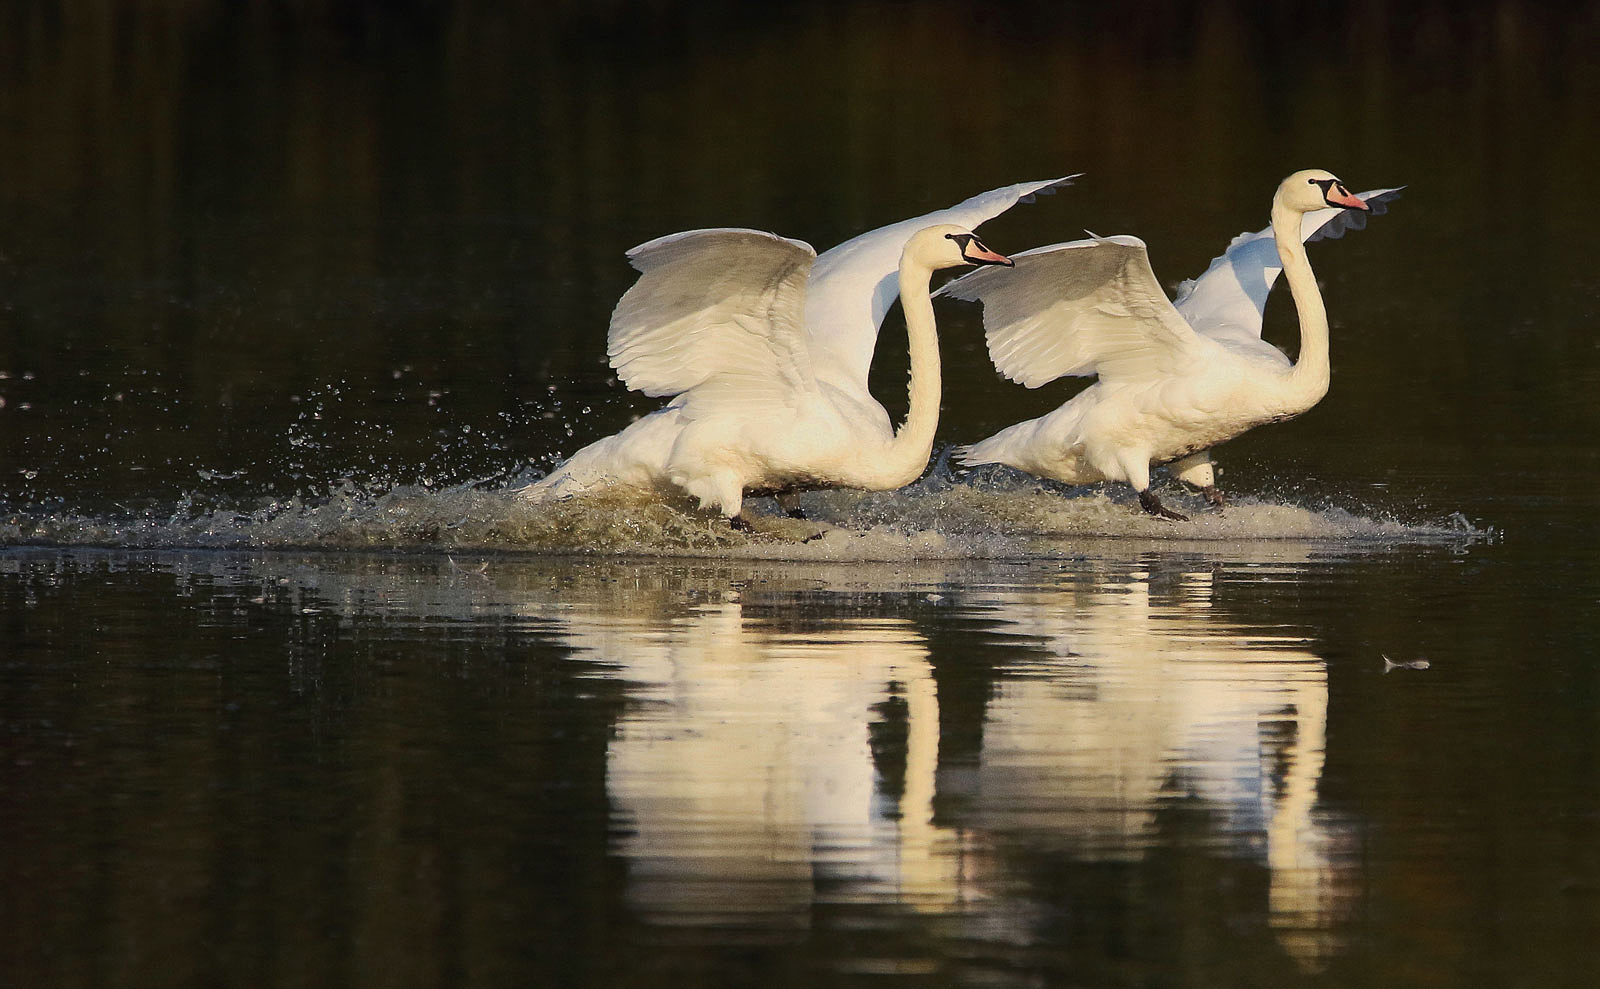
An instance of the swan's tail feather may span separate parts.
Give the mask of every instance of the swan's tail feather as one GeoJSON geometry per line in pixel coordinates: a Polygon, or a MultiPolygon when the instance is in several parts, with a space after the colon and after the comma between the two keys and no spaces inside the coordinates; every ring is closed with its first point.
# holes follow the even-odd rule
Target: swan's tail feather
{"type": "Polygon", "coordinates": [[[970,467],[1000,462],[994,455],[992,450],[985,450],[990,445],[987,441],[978,443],[954,446],[950,452],[950,458],[963,466],[970,467]]]}
{"type": "Polygon", "coordinates": [[[543,503],[570,499],[604,486],[604,479],[596,476],[581,479],[568,469],[572,465],[570,461],[544,478],[518,489],[514,493],[518,498],[531,503],[543,503]]]}
{"type": "Polygon", "coordinates": [[[1036,473],[1041,466],[1039,450],[1053,451],[1061,448],[1061,443],[1051,441],[1051,437],[1064,434],[1058,431],[1061,424],[1059,419],[1051,420],[1064,414],[1073,418],[1082,414],[1070,404],[1049,416],[1014,424],[978,442],[957,448],[955,455],[964,466],[973,467],[986,464],[1001,464],[1036,473]]]}
{"type": "Polygon", "coordinates": [[[686,422],[675,405],[634,422],[620,433],[596,441],[581,449],[548,476],[516,491],[520,497],[537,502],[563,500],[614,487],[650,488],[663,485],[666,480],[668,454],[686,422]]]}
{"type": "Polygon", "coordinates": [[[628,451],[621,440],[625,433],[603,439],[583,448],[544,478],[516,491],[520,498],[535,503],[567,500],[628,482],[637,465],[627,456],[628,451]]]}

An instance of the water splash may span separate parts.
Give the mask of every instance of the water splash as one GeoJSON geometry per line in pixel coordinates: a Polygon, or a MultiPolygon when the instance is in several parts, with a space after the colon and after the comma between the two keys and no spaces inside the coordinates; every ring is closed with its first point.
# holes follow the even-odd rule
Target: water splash
{"type": "Polygon", "coordinates": [[[1270,541],[1326,543],[1360,550],[1421,543],[1472,544],[1495,536],[1458,515],[1441,521],[1412,522],[1335,507],[1308,508],[1297,504],[1244,498],[1219,513],[1183,503],[1182,496],[1168,495],[1174,505],[1193,514],[1189,523],[1175,523],[1141,514],[1124,488],[1112,485],[1060,491],[1035,483],[958,482],[937,471],[914,486],[891,492],[819,491],[800,496],[807,520],[785,518],[769,498],[747,501],[755,532],[736,532],[720,517],[697,510],[685,499],[634,492],[611,492],[551,503],[528,503],[499,479],[438,489],[412,484],[377,490],[345,480],[322,496],[234,500],[188,494],[175,505],[91,516],[62,509],[31,509],[0,514],[0,544],[87,545],[136,548],[462,550],[529,553],[715,557],[828,561],[987,558],[1045,558],[1077,555],[1086,544],[1110,540],[1155,543],[1166,549],[1192,547],[1201,552],[1231,543],[1270,541]]]}

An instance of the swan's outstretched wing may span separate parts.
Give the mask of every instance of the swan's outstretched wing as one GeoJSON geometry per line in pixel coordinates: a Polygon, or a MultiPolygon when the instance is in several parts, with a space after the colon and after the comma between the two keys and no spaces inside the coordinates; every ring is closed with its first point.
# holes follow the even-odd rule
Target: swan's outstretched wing
{"type": "Polygon", "coordinates": [[[1013,255],[1014,269],[979,269],[945,285],[935,294],[982,303],[986,337],[993,362],[1002,375],[1032,388],[1063,376],[1097,374],[1107,382],[1142,379],[1179,370],[1194,359],[1201,342],[1169,302],[1151,270],[1144,243],[1131,235],[1058,244],[1013,255]]]}
{"type": "MultiPolygon", "coordinates": [[[[1236,336],[1259,338],[1268,294],[1282,269],[1270,227],[1254,233],[1243,233],[1233,240],[1224,254],[1216,258],[1202,275],[1181,285],[1174,306],[1197,332],[1213,337],[1236,336]]],[[[1303,242],[1340,238],[1347,229],[1363,229],[1370,214],[1361,211],[1332,207],[1303,214],[1301,230],[1303,242]]],[[[1367,191],[1359,194],[1373,215],[1382,215],[1405,187],[1367,191]]]]}
{"type": "Polygon", "coordinates": [[[816,388],[802,322],[807,278],[816,257],[810,245],[761,231],[729,228],[690,231],[661,237],[630,250],[627,257],[642,274],[613,309],[608,338],[608,355],[620,378],[631,388],[652,396],[671,396],[693,391],[688,404],[702,411],[720,402],[746,402],[756,406],[793,405],[796,396],[816,388]]]}
{"type": "Polygon", "coordinates": [[[865,392],[879,326],[898,296],[898,265],[906,242],[917,231],[931,225],[947,223],[973,229],[1018,204],[1071,185],[1076,176],[1021,183],[981,193],[957,205],[863,233],[819,255],[807,290],[805,328],[818,349],[830,355],[830,368],[865,392]]]}

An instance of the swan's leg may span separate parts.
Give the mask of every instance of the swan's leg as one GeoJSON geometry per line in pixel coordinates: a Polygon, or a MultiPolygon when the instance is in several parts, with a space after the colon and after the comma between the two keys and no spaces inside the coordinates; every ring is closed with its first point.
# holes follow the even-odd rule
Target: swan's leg
{"type": "MultiPolygon", "coordinates": [[[[800,520],[809,520],[808,516],[798,503],[799,491],[790,490],[773,495],[774,499],[788,518],[800,520]]],[[[815,532],[800,540],[802,544],[825,538],[826,528],[815,532]]]]}
{"type": "Polygon", "coordinates": [[[1204,450],[1171,462],[1169,469],[1176,479],[1195,488],[1204,488],[1215,484],[1214,468],[1208,452],[1204,450]]]}
{"type": "Polygon", "coordinates": [[[1137,491],[1141,507],[1147,514],[1176,521],[1188,521],[1188,517],[1165,508],[1150,489],[1148,456],[1136,451],[1121,451],[1117,457],[1130,485],[1137,491]]]}
{"type": "Polygon", "coordinates": [[[743,487],[742,480],[732,472],[724,471],[717,474],[714,481],[718,489],[716,497],[723,513],[727,518],[732,529],[747,534],[754,534],[755,530],[750,520],[743,511],[743,487]]]}
{"type": "Polygon", "coordinates": [[[1225,507],[1225,498],[1215,483],[1215,470],[1208,451],[1201,451],[1171,463],[1169,469],[1179,481],[1199,489],[1209,504],[1219,509],[1225,507]]]}
{"type": "MultiPolygon", "coordinates": [[[[734,521],[742,515],[743,499],[743,480],[735,473],[726,469],[698,474],[675,473],[670,477],[673,483],[698,500],[702,510],[717,508],[737,530],[741,525],[734,521]]],[[[748,526],[748,519],[743,523],[748,526]]]]}
{"type": "Polygon", "coordinates": [[[789,491],[775,495],[775,501],[787,517],[793,519],[806,520],[807,516],[797,501],[798,492],[789,491]]]}

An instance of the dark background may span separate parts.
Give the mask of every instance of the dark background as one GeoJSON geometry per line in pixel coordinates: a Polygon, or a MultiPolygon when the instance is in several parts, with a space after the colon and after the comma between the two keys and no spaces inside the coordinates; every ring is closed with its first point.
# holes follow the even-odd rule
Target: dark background
{"type": "MultiPolygon", "coordinates": [[[[90,511],[217,491],[242,498],[324,486],[345,476],[371,487],[525,476],[656,405],[613,382],[602,357],[607,314],[632,277],[622,252],[658,234],[701,226],[752,225],[828,247],[858,232],[1016,181],[1085,171],[1076,189],[991,222],[985,236],[1010,252],[1079,236],[1081,230],[1141,235],[1168,286],[1199,273],[1238,231],[1264,227],[1271,190],[1293,168],[1329,167],[1357,188],[1408,184],[1405,200],[1363,233],[1313,250],[1333,324],[1334,389],[1313,414],[1245,437],[1219,453],[1234,486],[1358,486],[1398,469],[1404,508],[1426,514],[1460,508],[1405,474],[1537,472],[1558,484],[1556,464],[1594,466],[1597,274],[1590,233],[1596,222],[1597,7],[1538,3],[1297,4],[777,3],[180,2],[132,4],[17,0],[0,11],[0,451],[0,494],[13,506],[48,504],[90,511]]],[[[992,373],[972,312],[946,305],[940,310],[948,372],[940,442],[970,441],[1058,404],[1075,383],[1026,392],[992,373]]],[[[904,409],[904,340],[893,314],[882,336],[874,388],[893,413],[904,409]]],[[[1268,310],[1268,338],[1294,350],[1293,308],[1280,292],[1268,310]]]]}
{"type": "MultiPolygon", "coordinates": [[[[1076,187],[987,224],[985,240],[1007,253],[1094,232],[1143,236],[1167,285],[1198,274],[1237,232],[1265,227],[1271,190],[1292,169],[1325,166],[1359,189],[1406,184],[1406,196],[1364,231],[1310,249],[1332,319],[1333,390],[1314,411],[1220,449],[1227,488],[1314,509],[1329,500],[1374,517],[1439,520],[1458,512],[1493,539],[1468,545],[1078,544],[1020,569],[961,562],[882,568],[570,559],[3,548],[0,556],[0,897],[0,985],[845,984],[833,965],[895,953],[937,960],[939,978],[1083,985],[1593,985],[1597,926],[1597,457],[1600,6],[1544,3],[406,3],[11,0],[0,5],[0,500],[7,534],[62,516],[180,515],[193,505],[522,478],[656,405],[616,385],[602,359],[609,308],[633,279],[623,251],[660,234],[703,226],[760,226],[825,248],[865,230],[1021,180],[1084,172],[1076,187]],[[980,939],[880,902],[845,904],[819,883],[808,934],[774,948],[739,941],[740,929],[664,930],[628,907],[604,760],[622,712],[649,706],[626,677],[628,651],[673,642],[737,588],[776,647],[810,644],[816,630],[899,628],[927,653],[941,700],[941,826],[971,827],[1003,920],[980,939]],[[1298,643],[1327,674],[1327,745],[1318,806],[1342,827],[1340,907],[1335,958],[1322,974],[1300,970],[1270,928],[1266,870],[1175,772],[1152,839],[1116,862],[1064,852],[1049,840],[975,827],[984,802],[957,799],[984,747],[986,705],[1017,667],[1080,691],[1072,666],[983,597],[995,588],[1031,601],[1066,630],[1143,588],[1153,616],[1134,636],[1298,643]],[[572,612],[619,636],[609,654],[569,643],[572,612]],[[1427,672],[1382,674],[1382,654],[1433,660],[1427,672]],[[1216,584],[1203,609],[1174,590],[1216,584]]],[[[1053,407],[1073,385],[1026,391],[992,372],[973,312],[939,306],[947,387],[940,442],[968,441],[1053,407]]],[[[893,314],[882,335],[874,390],[895,415],[904,410],[905,340],[893,314]]],[[[1294,313],[1281,289],[1269,305],[1267,337],[1293,350],[1294,313]]],[[[1096,658],[1109,677],[1141,670],[1132,648],[1096,658]]],[[[894,698],[885,684],[879,743],[894,762],[894,698]]],[[[228,530],[228,545],[259,545],[249,519],[228,530]]]]}

